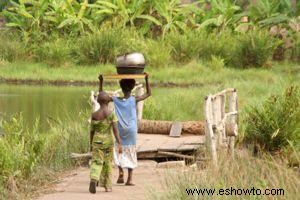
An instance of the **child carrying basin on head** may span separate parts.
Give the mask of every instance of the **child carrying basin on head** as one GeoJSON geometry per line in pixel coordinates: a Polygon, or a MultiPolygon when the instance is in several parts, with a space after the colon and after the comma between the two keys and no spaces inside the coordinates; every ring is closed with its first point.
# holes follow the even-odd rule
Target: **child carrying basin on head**
{"type": "MultiPolygon", "coordinates": [[[[151,95],[151,90],[150,85],[148,79],[148,73],[145,77],[146,85],[146,93],[140,96],[132,96],[132,91],[135,85],[135,79],[123,79],[119,82],[123,93],[123,97],[112,97],[112,101],[114,102],[115,112],[118,118],[118,129],[120,133],[120,137],[122,146],[123,153],[119,153],[115,151],[114,158],[115,162],[119,169],[119,176],[117,182],[121,184],[124,183],[124,173],[123,169],[128,169],[128,177],[125,185],[132,186],[134,185],[132,179],[133,169],[137,167],[136,137],[137,135],[137,117],[136,108],[137,102],[144,100],[151,95]]],[[[100,75],[100,91],[102,91],[103,78],[100,75]]]]}

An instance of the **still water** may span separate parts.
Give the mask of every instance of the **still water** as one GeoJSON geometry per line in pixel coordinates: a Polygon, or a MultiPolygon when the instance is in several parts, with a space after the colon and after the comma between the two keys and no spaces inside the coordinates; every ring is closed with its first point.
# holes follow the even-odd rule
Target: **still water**
{"type": "Polygon", "coordinates": [[[39,118],[41,127],[42,130],[46,130],[49,126],[48,122],[49,118],[59,119],[63,118],[67,114],[73,114],[75,115],[90,108],[89,101],[89,95],[91,90],[96,90],[97,88],[92,86],[88,87],[79,87],[65,86],[61,87],[53,86],[37,86],[15,85],[0,84],[0,118],[7,118],[13,115],[13,114],[22,112],[24,117],[25,121],[29,127],[33,125],[36,119],[39,118]]]}

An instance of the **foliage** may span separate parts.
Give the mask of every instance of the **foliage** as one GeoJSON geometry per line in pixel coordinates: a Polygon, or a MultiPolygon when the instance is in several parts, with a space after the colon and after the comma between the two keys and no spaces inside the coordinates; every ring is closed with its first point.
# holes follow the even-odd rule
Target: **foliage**
{"type": "Polygon", "coordinates": [[[67,158],[72,151],[83,151],[87,150],[88,144],[88,137],[83,129],[84,127],[80,118],[78,120],[76,124],[73,119],[64,124],[58,120],[54,123],[48,133],[39,133],[39,120],[36,120],[35,126],[31,129],[28,129],[25,124],[22,115],[17,115],[6,121],[1,121],[0,125],[3,128],[4,136],[0,136],[0,180],[1,184],[0,188],[2,198],[6,199],[5,196],[8,195],[14,199],[18,197],[18,191],[25,186],[21,184],[24,179],[29,183],[31,179],[35,178],[40,180],[45,177],[35,177],[34,174],[40,172],[44,166],[50,170],[59,170],[71,166],[71,161],[67,158]]]}
{"type": "Polygon", "coordinates": [[[241,8],[233,3],[232,2],[231,0],[211,0],[211,9],[208,13],[204,18],[199,27],[201,28],[205,28],[209,26],[216,27],[220,31],[230,27],[232,28],[236,26],[238,21],[243,15],[240,14],[240,12],[241,8]]]}
{"type": "Polygon", "coordinates": [[[15,39],[15,37],[6,32],[2,32],[4,33],[0,33],[0,60],[10,62],[16,61],[20,59],[24,56],[25,53],[25,49],[23,44],[19,41],[15,39]]]}
{"type": "Polygon", "coordinates": [[[273,53],[275,48],[280,44],[280,42],[274,38],[270,37],[267,33],[259,31],[252,31],[246,34],[241,34],[237,39],[238,44],[234,57],[233,57],[231,65],[235,67],[242,68],[257,67],[261,67],[265,65],[270,57],[273,53]]]}
{"type": "Polygon", "coordinates": [[[263,26],[270,26],[285,22],[288,22],[290,16],[295,16],[295,13],[290,0],[265,0],[263,1],[257,1],[257,3],[253,4],[250,6],[249,15],[253,20],[253,21],[258,23],[258,25],[263,26]]]}
{"type": "Polygon", "coordinates": [[[89,34],[81,39],[79,41],[78,49],[76,49],[76,54],[79,59],[79,63],[97,64],[95,63],[114,63],[117,55],[127,53],[129,49],[129,45],[133,37],[128,35],[129,33],[122,29],[109,29],[107,30],[101,30],[94,33],[89,34]]]}
{"type": "Polygon", "coordinates": [[[53,67],[59,67],[64,65],[71,61],[71,50],[68,39],[67,40],[58,39],[50,42],[46,42],[36,47],[35,55],[35,59],[40,62],[43,62],[53,67]]]}
{"type": "Polygon", "coordinates": [[[254,106],[248,109],[245,119],[246,126],[245,130],[246,134],[244,140],[244,141],[248,143],[252,143],[259,146],[260,149],[264,151],[275,151],[290,147],[289,141],[293,146],[300,148],[300,123],[300,91],[298,87],[291,86],[293,87],[288,88],[283,95],[274,95],[267,99],[262,105],[254,107],[254,106]]]}
{"type": "MultiPolygon", "coordinates": [[[[215,189],[215,194],[212,199],[222,200],[225,199],[265,199],[260,197],[262,197],[265,189],[282,189],[285,191],[281,191],[281,195],[272,195],[271,198],[282,198],[292,200],[298,198],[299,194],[298,186],[299,180],[298,172],[282,165],[281,161],[272,157],[265,157],[261,159],[252,157],[247,151],[242,151],[234,158],[231,157],[224,152],[220,152],[219,164],[217,169],[209,163],[207,165],[205,170],[179,169],[166,170],[164,184],[162,184],[162,188],[158,189],[155,185],[148,190],[149,199],[160,200],[176,199],[179,200],[188,200],[201,199],[197,193],[187,195],[187,190],[192,189],[205,190],[215,189]],[[249,192],[246,196],[242,191],[242,195],[233,195],[236,194],[241,194],[236,189],[247,190],[245,189],[253,190],[261,189],[261,196],[249,195],[249,192]],[[223,189],[223,193],[227,188],[232,195],[216,195],[220,189],[223,189]]],[[[205,192],[206,197],[210,199],[208,194],[205,192]]]]}

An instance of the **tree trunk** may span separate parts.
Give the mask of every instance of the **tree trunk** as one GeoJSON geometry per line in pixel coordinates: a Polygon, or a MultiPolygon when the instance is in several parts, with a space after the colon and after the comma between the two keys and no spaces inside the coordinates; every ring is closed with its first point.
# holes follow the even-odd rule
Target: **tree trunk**
{"type": "MultiPolygon", "coordinates": [[[[140,133],[153,134],[160,134],[169,135],[173,122],[171,121],[160,121],[150,120],[146,120],[142,119],[144,120],[140,120],[138,126],[138,132],[140,133]]],[[[204,122],[202,121],[188,121],[186,122],[182,122],[182,134],[186,134],[203,135],[205,134],[204,127],[204,122]]]]}

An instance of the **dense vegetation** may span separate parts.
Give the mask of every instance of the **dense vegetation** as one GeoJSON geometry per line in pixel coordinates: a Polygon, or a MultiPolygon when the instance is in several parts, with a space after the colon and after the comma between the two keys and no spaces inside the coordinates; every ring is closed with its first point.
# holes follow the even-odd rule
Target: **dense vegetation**
{"type": "Polygon", "coordinates": [[[226,66],[241,68],[265,66],[270,58],[277,60],[288,60],[299,61],[300,57],[299,36],[299,2],[297,6],[288,1],[273,0],[259,1],[254,4],[247,1],[214,0],[210,1],[197,1],[192,4],[180,4],[178,0],[156,1],[158,0],[144,1],[135,0],[131,1],[116,0],[106,1],[99,0],[95,1],[84,0],[80,1],[37,0],[33,1],[12,1],[6,5],[1,14],[6,19],[6,24],[0,35],[0,50],[1,60],[12,62],[17,60],[42,61],[52,66],[58,66],[76,64],[113,63],[116,55],[132,51],[142,51],[146,56],[149,64],[153,67],[158,67],[189,62],[194,59],[198,60],[216,60],[216,62],[224,62],[226,66]]]}
{"type": "MultiPolygon", "coordinates": [[[[241,144],[254,144],[264,152],[278,153],[280,158],[285,157],[296,160],[299,166],[299,87],[289,85],[299,85],[300,39],[300,1],[280,0],[249,1],[243,0],[198,0],[191,4],[180,4],[180,0],[151,0],[147,1],[133,0],[129,1],[121,0],[9,0],[0,2],[0,59],[1,77],[14,79],[73,80],[93,81],[100,68],[103,72],[111,72],[115,57],[119,54],[134,51],[139,51],[145,54],[149,66],[148,70],[155,83],[164,83],[167,76],[171,83],[184,83],[201,85],[201,90],[193,88],[186,90],[175,88],[167,90],[174,96],[166,96],[167,91],[161,90],[145,103],[145,117],[152,119],[182,120],[200,119],[202,115],[201,96],[215,92],[226,87],[236,87],[239,92],[239,101],[241,108],[241,144]],[[290,64],[277,64],[272,61],[286,61],[290,64]]],[[[51,172],[73,165],[67,157],[71,151],[83,152],[88,149],[86,115],[79,119],[53,122],[51,129],[46,133],[40,133],[37,127],[31,129],[25,128],[22,116],[13,117],[8,121],[1,121],[0,126],[4,135],[0,135],[0,198],[16,198],[26,190],[31,190],[30,186],[32,182],[39,183],[51,178],[51,172]]],[[[224,170],[216,171],[219,176],[215,176],[215,171],[208,171],[208,176],[217,178],[204,183],[202,177],[190,182],[190,176],[182,176],[177,180],[171,179],[172,187],[168,196],[157,196],[158,199],[167,198],[185,199],[181,189],[195,186],[211,187],[217,183],[220,188],[234,185],[247,187],[253,182],[252,178],[259,179],[254,186],[261,187],[284,187],[291,194],[297,196],[297,176],[285,166],[276,164],[267,157],[262,160],[246,156],[237,160],[223,159],[224,170]],[[230,174],[236,173],[236,169],[240,169],[236,179],[230,179],[230,174]]]]}
{"type": "Polygon", "coordinates": [[[39,128],[40,124],[38,118],[34,127],[29,129],[26,125],[26,122],[22,115],[18,115],[12,116],[10,120],[6,121],[1,120],[0,125],[5,136],[0,136],[0,199],[25,199],[24,195],[28,195],[29,192],[38,191],[38,187],[40,187],[48,181],[53,181],[56,175],[52,173],[74,165],[69,158],[70,152],[78,151],[79,152],[86,152],[88,148],[88,139],[86,131],[88,128],[86,115],[79,115],[76,121],[69,117],[64,121],[69,123],[64,123],[59,120],[52,121],[50,130],[44,133],[41,133],[39,128]]]}

